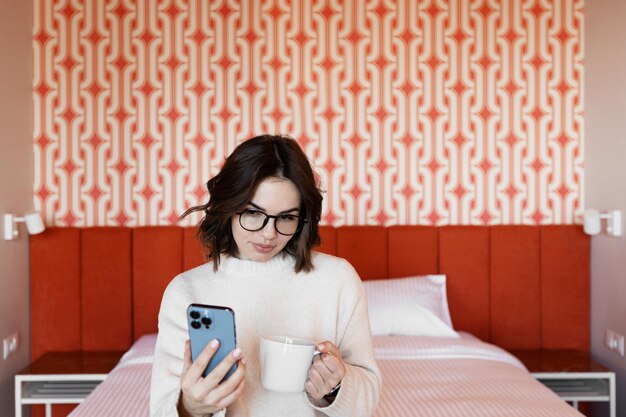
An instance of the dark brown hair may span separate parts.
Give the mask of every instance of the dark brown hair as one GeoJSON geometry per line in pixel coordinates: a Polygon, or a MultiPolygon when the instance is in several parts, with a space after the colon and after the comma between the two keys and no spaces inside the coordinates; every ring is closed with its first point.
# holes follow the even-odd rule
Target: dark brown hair
{"type": "Polygon", "coordinates": [[[293,182],[300,192],[300,217],[306,219],[299,231],[289,240],[283,251],[295,257],[295,272],[312,270],[311,249],[320,243],[318,227],[321,215],[322,198],[315,175],[305,154],[293,138],[283,135],[260,135],[241,143],[226,160],[219,173],[207,182],[209,197],[208,203],[188,209],[180,218],[199,211],[204,212],[204,216],[199,225],[197,236],[207,251],[207,255],[214,260],[214,269],[217,270],[220,260],[220,254],[235,256],[237,252],[237,246],[232,235],[231,224],[231,217],[249,204],[259,183],[268,178],[273,177],[287,179],[293,182]]]}

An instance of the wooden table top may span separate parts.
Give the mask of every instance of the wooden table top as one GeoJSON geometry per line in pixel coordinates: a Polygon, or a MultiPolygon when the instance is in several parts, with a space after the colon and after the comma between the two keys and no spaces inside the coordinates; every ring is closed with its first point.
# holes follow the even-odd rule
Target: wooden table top
{"type": "Polygon", "coordinates": [[[570,373],[581,372],[608,372],[609,370],[601,364],[592,360],[590,353],[576,350],[550,349],[531,349],[527,350],[510,350],[509,352],[515,356],[527,367],[530,372],[537,373],[547,373],[566,372],[570,373]]]}
{"type": "Polygon", "coordinates": [[[118,362],[125,351],[68,351],[66,352],[48,352],[27,367],[17,374],[19,375],[30,374],[40,375],[51,374],[108,374],[118,362]]]}

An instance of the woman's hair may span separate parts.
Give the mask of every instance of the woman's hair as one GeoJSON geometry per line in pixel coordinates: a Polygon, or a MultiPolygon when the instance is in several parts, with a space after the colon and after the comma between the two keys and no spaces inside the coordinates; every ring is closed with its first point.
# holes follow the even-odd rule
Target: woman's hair
{"type": "Polygon", "coordinates": [[[237,255],[237,246],[232,235],[231,218],[250,203],[258,185],[265,179],[273,177],[291,180],[300,192],[300,217],[306,219],[297,233],[292,236],[283,250],[296,258],[295,272],[312,270],[311,249],[320,243],[318,227],[321,216],[322,196],[317,184],[315,175],[305,154],[293,138],[283,135],[260,135],[241,143],[226,160],[220,172],[206,183],[210,198],[206,204],[189,208],[180,218],[198,211],[204,212],[204,216],[199,225],[197,236],[207,251],[208,256],[214,260],[214,269],[217,270],[221,253],[233,256],[237,255]]]}

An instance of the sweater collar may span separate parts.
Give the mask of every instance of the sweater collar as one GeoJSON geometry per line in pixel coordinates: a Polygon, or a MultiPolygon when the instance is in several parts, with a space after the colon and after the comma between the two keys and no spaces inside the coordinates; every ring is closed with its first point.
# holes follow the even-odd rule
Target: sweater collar
{"type": "Polygon", "coordinates": [[[283,253],[279,253],[268,261],[260,262],[258,261],[244,260],[234,257],[226,255],[222,255],[220,261],[219,269],[234,275],[243,275],[247,276],[252,275],[260,275],[271,274],[288,269],[294,270],[295,266],[295,258],[290,255],[283,253]]]}

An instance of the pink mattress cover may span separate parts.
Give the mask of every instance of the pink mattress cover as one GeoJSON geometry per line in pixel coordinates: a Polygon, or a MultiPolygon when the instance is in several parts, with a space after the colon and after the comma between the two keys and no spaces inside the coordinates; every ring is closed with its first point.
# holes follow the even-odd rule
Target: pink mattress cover
{"type": "MultiPolygon", "coordinates": [[[[466,333],[462,333],[460,338],[442,338],[411,336],[374,336],[375,354],[383,376],[381,401],[373,417],[475,417],[502,416],[515,417],[544,415],[568,417],[582,415],[530,375],[521,363],[507,352],[493,345],[485,343],[466,333]]],[[[123,417],[149,416],[149,401],[151,366],[156,335],[146,335],[139,339],[123,357],[105,380],[71,413],[69,417],[88,417],[104,415],[123,417]]]]}

